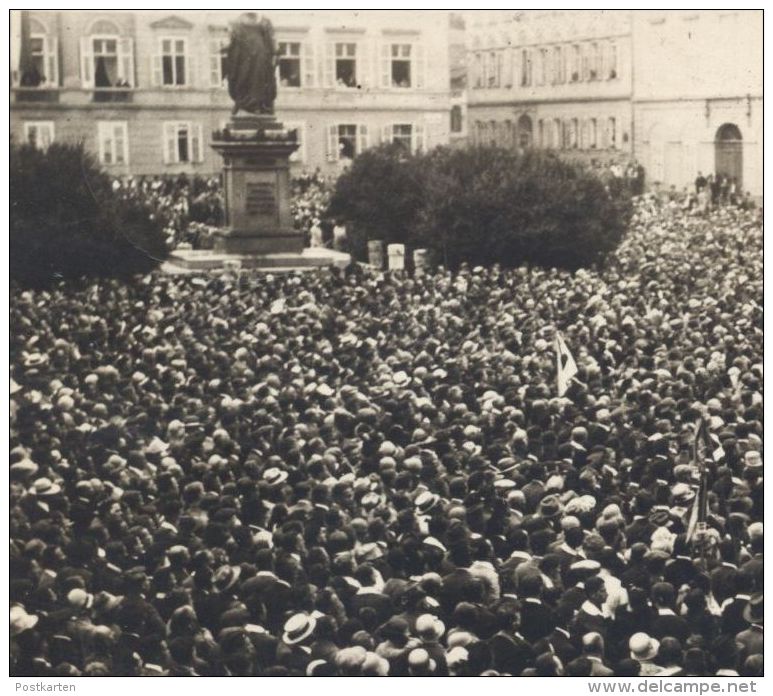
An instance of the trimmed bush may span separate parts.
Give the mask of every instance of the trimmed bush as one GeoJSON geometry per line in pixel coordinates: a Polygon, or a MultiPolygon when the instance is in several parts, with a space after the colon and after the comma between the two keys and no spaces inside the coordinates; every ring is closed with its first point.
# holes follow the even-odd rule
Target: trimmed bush
{"type": "Polygon", "coordinates": [[[156,267],[167,255],[160,223],[152,217],[150,207],[140,201],[123,199],[114,192],[111,181],[83,146],[54,143],[44,152],[27,145],[10,147],[10,270],[12,278],[24,284],[39,284],[63,277],[98,276],[124,276],[146,272],[156,267]]]}
{"type": "Polygon", "coordinates": [[[348,251],[357,259],[363,260],[367,259],[367,242],[371,239],[381,239],[388,243],[402,243],[414,246],[417,218],[423,204],[426,179],[422,167],[423,157],[409,154],[400,145],[384,145],[365,151],[354,160],[351,166],[338,177],[327,213],[328,217],[346,221],[348,251]]]}
{"type": "Polygon", "coordinates": [[[549,153],[530,151],[522,154],[495,146],[463,149],[439,148],[420,156],[396,156],[392,150],[373,149],[357,158],[348,172],[343,175],[333,197],[336,207],[330,211],[344,218],[356,231],[355,254],[361,259],[367,239],[382,239],[387,243],[404,243],[413,247],[428,247],[434,261],[455,269],[462,263],[489,265],[496,262],[508,267],[526,263],[575,269],[602,261],[621,241],[631,215],[630,195],[620,188],[608,189],[599,178],[578,164],[569,163],[549,153]]]}

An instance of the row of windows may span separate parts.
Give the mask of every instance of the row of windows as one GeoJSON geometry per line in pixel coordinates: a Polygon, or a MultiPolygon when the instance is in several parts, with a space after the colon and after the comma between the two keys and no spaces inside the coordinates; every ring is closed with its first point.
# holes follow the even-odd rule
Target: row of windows
{"type": "MultiPolygon", "coordinates": [[[[371,74],[373,45],[365,40],[350,41],[332,41],[325,43],[320,54],[316,44],[306,41],[278,41],[277,81],[283,88],[333,87],[345,89],[357,89],[363,86],[376,86],[387,89],[422,89],[425,83],[424,46],[414,42],[381,43],[378,58],[378,75],[371,74]],[[318,53],[321,61],[321,84],[317,63],[318,53]]],[[[209,71],[206,85],[196,78],[196,59],[188,37],[183,36],[157,37],[156,52],[152,57],[151,85],[160,87],[224,86],[226,74],[226,49],[228,41],[226,36],[211,38],[208,49],[209,71]]],[[[115,34],[94,34],[80,39],[80,59],[81,81],[84,88],[119,88],[136,86],[133,39],[115,34]]],[[[28,66],[16,80],[24,87],[54,87],[59,85],[58,47],[56,38],[43,34],[31,34],[28,66]]]]}
{"type": "Polygon", "coordinates": [[[529,116],[523,116],[517,121],[476,121],[473,130],[473,138],[477,144],[495,144],[508,147],[517,146],[524,148],[534,146],[555,149],[618,149],[618,124],[615,117],[579,119],[541,119],[537,121],[536,132],[532,120],[529,116]]]}
{"type": "MultiPolygon", "coordinates": [[[[161,123],[163,142],[163,162],[167,164],[192,163],[202,162],[204,158],[202,125],[186,121],[170,121],[161,123]]],[[[367,124],[349,123],[337,123],[328,125],[326,149],[328,161],[341,161],[353,158],[369,146],[371,133],[367,124]]],[[[98,121],[97,126],[97,148],[99,160],[103,165],[129,165],[129,131],[127,122],[115,121],[98,121]]],[[[380,129],[380,143],[397,143],[409,151],[418,151],[425,148],[423,123],[419,122],[385,124],[380,129]]],[[[55,137],[55,122],[26,121],[24,125],[24,137],[26,142],[41,149],[47,149],[55,137]]],[[[300,148],[290,157],[291,161],[306,162],[306,126],[305,122],[286,121],[285,128],[296,131],[300,148]]]]}
{"type": "Polygon", "coordinates": [[[477,51],[472,54],[472,84],[474,88],[524,87],[613,80],[618,79],[618,50],[615,41],[594,41],[581,43],[527,48],[508,48],[485,51],[477,51]]]}

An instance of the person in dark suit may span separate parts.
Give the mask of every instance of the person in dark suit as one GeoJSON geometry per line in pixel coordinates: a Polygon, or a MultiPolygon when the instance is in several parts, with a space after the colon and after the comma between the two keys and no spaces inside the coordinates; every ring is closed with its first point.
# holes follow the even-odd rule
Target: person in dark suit
{"type": "Polygon", "coordinates": [[[591,671],[589,676],[597,677],[604,676],[612,676],[615,671],[604,662],[605,647],[603,638],[599,633],[591,632],[585,635],[582,640],[583,648],[583,656],[591,661],[591,671]]]}
{"type": "Polygon", "coordinates": [[[559,557],[560,567],[562,578],[564,578],[571,565],[576,562],[583,560],[582,545],[584,538],[584,532],[582,527],[579,525],[565,529],[563,541],[551,551],[559,557]]]}
{"type": "Polygon", "coordinates": [[[674,588],[670,583],[660,582],[653,585],[651,597],[658,614],[652,623],[652,635],[660,640],[668,636],[676,638],[684,645],[690,634],[690,627],[685,619],[677,615],[675,611],[676,603],[676,593],[674,588]]]}
{"type": "Polygon", "coordinates": [[[607,593],[604,581],[600,576],[594,576],[585,581],[585,587],[586,599],[574,619],[572,626],[572,633],[581,637],[589,633],[597,633],[603,637],[608,633],[610,621],[605,612],[603,606],[607,599],[607,593]]]}
{"type": "Polygon", "coordinates": [[[356,616],[363,607],[372,607],[376,612],[378,624],[385,623],[394,612],[394,607],[391,599],[377,589],[375,571],[370,565],[363,565],[358,568],[355,574],[355,578],[362,586],[351,599],[349,605],[356,616]]]}
{"type": "Polygon", "coordinates": [[[748,628],[749,624],[744,615],[754,589],[754,579],[751,574],[738,572],[735,576],[735,591],[734,596],[728,598],[722,603],[721,626],[721,632],[725,634],[734,635],[748,628]]]}
{"type": "Polygon", "coordinates": [[[555,611],[556,624],[547,639],[555,655],[557,655],[564,665],[568,664],[579,656],[580,652],[569,631],[569,626],[574,615],[573,609],[567,605],[559,605],[555,611]]]}
{"type": "Polygon", "coordinates": [[[492,658],[491,663],[493,668],[499,672],[518,676],[528,667],[532,666],[535,657],[533,649],[519,631],[521,620],[519,607],[512,604],[507,606],[500,607],[496,615],[499,629],[488,642],[492,658]]]}
{"type": "Polygon", "coordinates": [[[553,630],[556,624],[554,612],[542,602],[543,581],[541,575],[528,575],[522,580],[519,588],[522,599],[521,612],[521,633],[528,642],[533,643],[549,635],[553,630]]]}
{"type": "Polygon", "coordinates": [[[649,514],[654,504],[654,499],[652,495],[649,491],[639,491],[634,500],[634,514],[633,521],[625,529],[625,536],[628,544],[632,545],[638,542],[649,544],[653,532],[655,531],[656,527],[649,519],[649,514]]]}

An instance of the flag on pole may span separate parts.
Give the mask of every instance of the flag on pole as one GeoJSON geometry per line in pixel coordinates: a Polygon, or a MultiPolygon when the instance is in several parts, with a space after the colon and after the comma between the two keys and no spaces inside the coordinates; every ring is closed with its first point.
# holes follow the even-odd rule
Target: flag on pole
{"type": "Polygon", "coordinates": [[[557,331],[555,338],[555,347],[557,367],[558,396],[562,398],[568,389],[569,384],[572,378],[576,375],[578,371],[576,363],[565,342],[561,333],[557,331]]]}
{"type": "Polygon", "coordinates": [[[686,532],[688,542],[693,541],[698,530],[705,527],[708,508],[708,488],[706,458],[706,454],[710,452],[713,460],[717,462],[725,454],[719,444],[719,455],[716,447],[717,443],[712,440],[713,436],[709,433],[707,419],[703,417],[697,427],[694,442],[694,451],[695,461],[700,473],[698,492],[693,502],[688,521],[686,532]]]}

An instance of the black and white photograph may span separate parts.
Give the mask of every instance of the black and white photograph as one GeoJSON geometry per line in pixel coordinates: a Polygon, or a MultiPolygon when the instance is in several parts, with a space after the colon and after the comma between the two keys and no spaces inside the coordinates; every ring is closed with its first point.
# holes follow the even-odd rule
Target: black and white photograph
{"type": "MultiPolygon", "coordinates": [[[[22,9],[9,11],[9,558],[9,683],[13,692],[61,690],[98,695],[120,683],[85,677],[572,677],[575,693],[679,691],[689,682],[705,693],[755,693],[764,683],[763,11],[759,9],[294,9],[22,9]]],[[[259,682],[217,681],[205,687],[252,694],[259,682]]],[[[493,689],[555,688],[523,679],[493,689]]]]}

